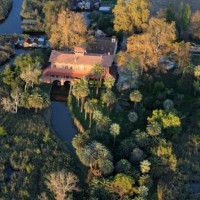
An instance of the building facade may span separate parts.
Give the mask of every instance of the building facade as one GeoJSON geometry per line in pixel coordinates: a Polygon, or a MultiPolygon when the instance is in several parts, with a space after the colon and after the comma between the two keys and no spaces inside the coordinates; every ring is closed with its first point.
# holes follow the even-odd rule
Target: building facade
{"type": "Polygon", "coordinates": [[[43,75],[42,80],[47,83],[52,83],[57,80],[61,82],[61,85],[63,85],[65,81],[71,81],[75,79],[80,79],[86,77],[90,78],[94,78],[91,72],[92,68],[97,64],[101,65],[104,71],[104,73],[101,78],[104,79],[105,77],[110,75],[110,69],[112,65],[114,59],[114,55],[107,55],[97,54],[87,53],[85,49],[81,47],[75,47],[73,52],[67,52],[52,50],[49,60],[50,64],[48,68],[43,71],[43,75]]]}

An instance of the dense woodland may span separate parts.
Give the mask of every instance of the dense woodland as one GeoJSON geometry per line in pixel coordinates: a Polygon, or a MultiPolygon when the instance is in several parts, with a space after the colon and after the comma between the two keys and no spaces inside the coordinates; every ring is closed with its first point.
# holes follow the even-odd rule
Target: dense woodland
{"type": "Polygon", "coordinates": [[[7,16],[8,15],[10,10],[11,10],[12,4],[12,0],[0,0],[0,20],[4,20],[7,16]]]}
{"type": "Polygon", "coordinates": [[[32,0],[24,0],[23,3],[22,8],[21,15],[23,19],[31,19],[36,20],[36,25],[26,24],[28,25],[22,25],[24,26],[23,29],[28,32],[46,32],[46,33],[48,36],[52,25],[56,22],[57,18],[57,14],[62,10],[66,9],[69,6],[68,1],[69,0],[50,1],[32,0]]]}
{"type": "Polygon", "coordinates": [[[38,23],[43,19],[41,29],[49,35],[52,46],[57,49],[69,49],[78,44],[87,45],[88,41],[92,40],[91,34],[99,27],[109,35],[115,34],[128,41],[126,50],[117,52],[115,60],[121,75],[125,77],[124,81],[119,83],[111,76],[101,79],[104,72],[101,65],[97,63],[92,70],[94,80],[88,80],[88,77],[71,83],[72,87],[67,102],[72,117],[77,128],[77,133],[72,142],[75,149],[75,155],[69,152],[67,145],[62,143],[54,134],[49,119],[48,109],[50,104],[49,95],[50,86],[41,84],[40,79],[43,67],[48,59],[49,52],[36,51],[32,54],[19,55],[12,66],[8,66],[0,75],[0,94],[1,98],[0,107],[0,158],[1,174],[0,195],[3,199],[54,199],[58,200],[73,199],[147,200],[180,200],[195,200],[200,199],[200,195],[193,192],[191,184],[200,182],[200,169],[199,165],[200,137],[199,133],[200,123],[200,56],[189,54],[190,42],[199,42],[200,36],[200,11],[192,13],[188,4],[181,3],[177,12],[170,4],[166,9],[160,10],[156,16],[150,18],[150,2],[146,0],[117,1],[112,14],[106,16],[94,13],[90,15],[93,24],[87,29],[83,17],[66,9],[68,3],[64,1],[30,1],[25,0],[23,6],[22,17],[33,19],[38,16],[38,23]],[[81,23],[75,37],[71,37],[70,33],[75,31],[75,26],[69,26],[73,18],[77,18],[77,23],[81,23]],[[172,69],[168,69],[166,63],[162,64],[161,60],[168,60],[176,66],[172,69]],[[8,170],[12,171],[11,180],[8,170]],[[104,26],[103,19],[108,18],[104,26]]]}

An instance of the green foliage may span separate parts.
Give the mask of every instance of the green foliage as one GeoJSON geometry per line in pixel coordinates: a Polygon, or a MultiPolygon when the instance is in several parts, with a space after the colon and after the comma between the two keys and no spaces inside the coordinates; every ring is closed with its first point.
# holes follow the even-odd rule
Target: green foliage
{"type": "Polygon", "coordinates": [[[180,127],[181,125],[180,118],[174,114],[170,112],[168,113],[164,112],[166,111],[160,110],[154,110],[152,114],[152,117],[148,117],[148,122],[150,122],[150,123],[154,121],[155,121],[159,124],[165,129],[165,128],[176,127],[180,127]]]}
{"type": "Polygon", "coordinates": [[[31,19],[36,20],[36,21],[35,25],[28,25],[30,24],[23,25],[24,30],[30,32],[30,31],[34,32],[38,32],[45,31],[49,36],[50,32],[50,29],[52,24],[55,24],[57,17],[57,13],[66,8],[68,8],[68,1],[66,0],[61,1],[61,0],[55,2],[53,1],[42,1],[42,2],[38,0],[24,0],[22,6],[21,16],[26,19],[31,19]]]}
{"type": "MultiPolygon", "coordinates": [[[[0,45],[0,65],[1,65],[5,62],[9,60],[13,55],[14,57],[15,52],[11,45],[7,44],[3,44],[5,43],[5,38],[0,45]]],[[[0,11],[1,13],[1,9],[0,11]]]]}
{"type": "Polygon", "coordinates": [[[151,163],[147,160],[143,160],[145,161],[140,162],[140,169],[143,174],[148,173],[150,170],[151,163]]]}
{"type": "Polygon", "coordinates": [[[170,22],[175,21],[175,13],[173,7],[172,3],[171,5],[170,3],[166,10],[166,18],[167,22],[172,23],[170,22]]]}
{"type": "Polygon", "coordinates": [[[117,194],[121,197],[125,195],[131,195],[129,194],[133,193],[133,186],[134,188],[135,181],[132,177],[124,174],[117,174],[114,179],[112,183],[111,184],[111,185],[113,192],[117,194]]]}
{"type": "Polygon", "coordinates": [[[143,30],[146,28],[146,24],[148,20],[150,12],[149,10],[150,4],[151,3],[147,0],[141,0],[143,1],[136,0],[132,0],[128,2],[126,2],[122,0],[118,0],[116,5],[113,10],[114,16],[114,30],[117,32],[123,31],[124,32],[129,33],[129,34],[134,32],[134,30],[142,31],[143,30]]]}
{"type": "Polygon", "coordinates": [[[177,18],[177,27],[179,32],[182,37],[185,32],[189,24],[191,16],[191,11],[190,6],[189,4],[185,4],[182,2],[181,1],[179,8],[177,18]]]}
{"type": "Polygon", "coordinates": [[[4,177],[1,186],[0,197],[8,199],[23,199],[32,198],[37,199],[41,192],[46,192],[48,199],[52,199],[52,195],[47,188],[45,181],[45,177],[50,173],[59,170],[65,169],[77,173],[79,170],[76,163],[68,150],[56,137],[52,131],[49,132],[49,128],[45,122],[43,117],[37,115],[33,115],[29,112],[24,113],[20,112],[17,114],[5,113],[0,107],[0,126],[6,128],[0,130],[5,136],[1,136],[0,145],[0,155],[0,174],[6,177],[5,171],[2,166],[11,168],[12,170],[11,178],[8,185],[4,183],[4,177]],[[44,141],[43,140],[48,131],[49,133],[48,140],[44,141]],[[7,132],[6,136],[4,130],[7,132]]]}
{"type": "Polygon", "coordinates": [[[151,122],[151,123],[147,125],[147,133],[151,136],[156,136],[161,134],[161,127],[158,122],[154,121],[151,122]]]}
{"type": "Polygon", "coordinates": [[[102,103],[106,104],[108,108],[111,104],[112,105],[115,104],[117,100],[115,95],[111,90],[107,90],[106,93],[103,93],[102,96],[101,100],[102,98],[102,103]]]}
{"type": "Polygon", "coordinates": [[[129,161],[125,159],[121,159],[121,160],[117,162],[116,167],[116,171],[117,173],[121,173],[128,174],[129,173],[131,169],[131,165],[129,161]]]}
{"type": "Polygon", "coordinates": [[[7,135],[6,130],[2,127],[0,127],[0,136],[3,137],[1,136],[6,136],[7,135]]]}
{"type": "Polygon", "coordinates": [[[7,16],[12,6],[12,0],[0,0],[0,20],[4,20],[7,16]]]}
{"type": "Polygon", "coordinates": [[[134,164],[138,163],[143,160],[145,156],[143,150],[142,150],[138,148],[134,148],[132,152],[131,153],[130,161],[133,165],[134,164]]]}
{"type": "Polygon", "coordinates": [[[128,139],[128,138],[120,142],[120,144],[118,148],[118,151],[120,155],[124,158],[129,158],[131,155],[131,153],[136,146],[136,145],[133,140],[134,139],[128,139]]]}

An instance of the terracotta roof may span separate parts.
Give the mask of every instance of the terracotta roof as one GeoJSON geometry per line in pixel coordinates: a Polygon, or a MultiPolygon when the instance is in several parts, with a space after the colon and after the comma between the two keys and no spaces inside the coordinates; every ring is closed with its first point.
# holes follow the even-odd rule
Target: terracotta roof
{"type": "Polygon", "coordinates": [[[79,52],[85,52],[85,48],[84,47],[76,46],[74,47],[74,51],[79,52]]]}
{"type": "Polygon", "coordinates": [[[109,67],[112,65],[114,58],[114,56],[110,55],[91,54],[79,55],[73,54],[75,53],[64,52],[53,50],[52,51],[49,60],[49,62],[53,63],[68,64],[74,64],[76,63],[78,65],[87,65],[94,66],[95,64],[99,64],[105,67],[109,67]]]}

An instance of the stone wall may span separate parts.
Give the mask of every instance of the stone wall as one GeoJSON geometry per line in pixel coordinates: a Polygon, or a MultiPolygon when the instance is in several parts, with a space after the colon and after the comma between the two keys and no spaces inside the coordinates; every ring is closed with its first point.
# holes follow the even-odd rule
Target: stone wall
{"type": "Polygon", "coordinates": [[[154,15],[158,12],[160,8],[166,8],[171,2],[172,6],[173,4],[176,11],[177,10],[181,1],[185,3],[189,3],[191,7],[192,12],[193,11],[200,10],[200,0],[151,0],[151,5],[152,3],[151,10],[152,15],[154,15]]]}

